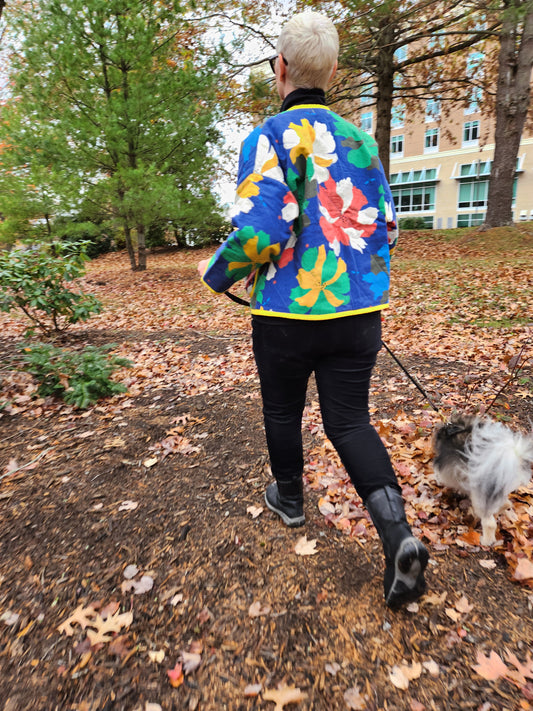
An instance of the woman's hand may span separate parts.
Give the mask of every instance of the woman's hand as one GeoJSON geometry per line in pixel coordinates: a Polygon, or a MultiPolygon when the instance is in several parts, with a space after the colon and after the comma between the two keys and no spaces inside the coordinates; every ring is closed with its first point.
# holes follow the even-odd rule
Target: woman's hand
{"type": "Polygon", "coordinates": [[[208,259],[204,259],[199,262],[197,267],[200,278],[201,276],[202,278],[206,270],[210,260],[208,259]]]}

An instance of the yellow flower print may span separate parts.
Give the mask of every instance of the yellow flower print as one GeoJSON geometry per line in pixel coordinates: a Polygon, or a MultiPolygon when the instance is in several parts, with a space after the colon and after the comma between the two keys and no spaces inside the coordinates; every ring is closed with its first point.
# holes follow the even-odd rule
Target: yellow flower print
{"type": "Polygon", "coordinates": [[[306,159],[310,158],[314,168],[315,176],[319,183],[326,181],[329,175],[328,167],[338,160],[335,151],[335,142],[331,133],[327,130],[327,126],[317,121],[312,126],[307,119],[303,119],[301,125],[291,123],[283,136],[283,143],[285,148],[290,149],[290,159],[294,165],[301,155],[306,159]]]}
{"type": "Polygon", "coordinates": [[[331,312],[346,302],[349,289],[349,281],[345,262],[341,259],[337,259],[331,249],[326,253],[325,245],[308,250],[302,261],[302,268],[298,271],[297,279],[299,286],[292,290],[291,296],[296,303],[291,307],[291,311],[301,313],[308,310],[312,312],[326,313],[331,312]]]}

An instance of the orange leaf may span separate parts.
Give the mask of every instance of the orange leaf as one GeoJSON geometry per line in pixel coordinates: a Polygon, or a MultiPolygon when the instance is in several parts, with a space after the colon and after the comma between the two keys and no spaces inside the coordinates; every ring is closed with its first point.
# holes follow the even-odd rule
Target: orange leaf
{"type": "Polygon", "coordinates": [[[167,674],[169,678],[171,685],[175,688],[179,687],[183,683],[184,679],[183,671],[181,662],[177,662],[173,669],[167,670],[167,674]]]}
{"type": "Polygon", "coordinates": [[[465,542],[469,545],[474,546],[480,546],[480,536],[479,532],[478,532],[473,529],[469,529],[469,531],[463,535],[459,536],[459,539],[465,542]]]}

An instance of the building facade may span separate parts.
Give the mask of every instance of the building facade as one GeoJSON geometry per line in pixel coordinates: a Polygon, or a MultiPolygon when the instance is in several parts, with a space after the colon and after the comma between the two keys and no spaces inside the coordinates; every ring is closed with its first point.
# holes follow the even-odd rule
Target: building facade
{"type": "MultiPolygon", "coordinates": [[[[494,126],[492,117],[486,117],[482,112],[475,96],[467,108],[455,107],[444,115],[439,101],[433,99],[425,101],[425,111],[407,117],[401,104],[394,107],[391,121],[390,182],[399,219],[417,217],[422,217],[427,226],[436,229],[463,227],[481,224],[486,214],[489,180],[494,150],[494,126]]],[[[513,200],[513,220],[518,221],[533,221],[533,137],[525,133],[522,138],[517,164],[513,200]]],[[[375,112],[362,103],[359,113],[359,126],[373,135],[375,128],[375,112]]]]}

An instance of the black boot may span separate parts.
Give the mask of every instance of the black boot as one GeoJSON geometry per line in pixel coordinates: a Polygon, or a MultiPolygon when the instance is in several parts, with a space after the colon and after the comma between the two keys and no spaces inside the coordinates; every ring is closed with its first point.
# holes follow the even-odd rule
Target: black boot
{"type": "Polygon", "coordinates": [[[303,510],[303,481],[300,479],[289,483],[275,482],[271,483],[267,488],[265,492],[265,501],[268,508],[272,511],[279,515],[285,524],[290,527],[297,527],[302,526],[305,522],[305,518],[303,510]]]}
{"type": "Polygon", "coordinates": [[[421,542],[413,536],[405,516],[403,499],[399,491],[389,485],[374,491],[366,499],[365,504],[382,541],[386,563],[384,582],[385,603],[392,608],[417,599],[425,592],[426,587],[424,573],[429,557],[428,552],[421,542]]]}

